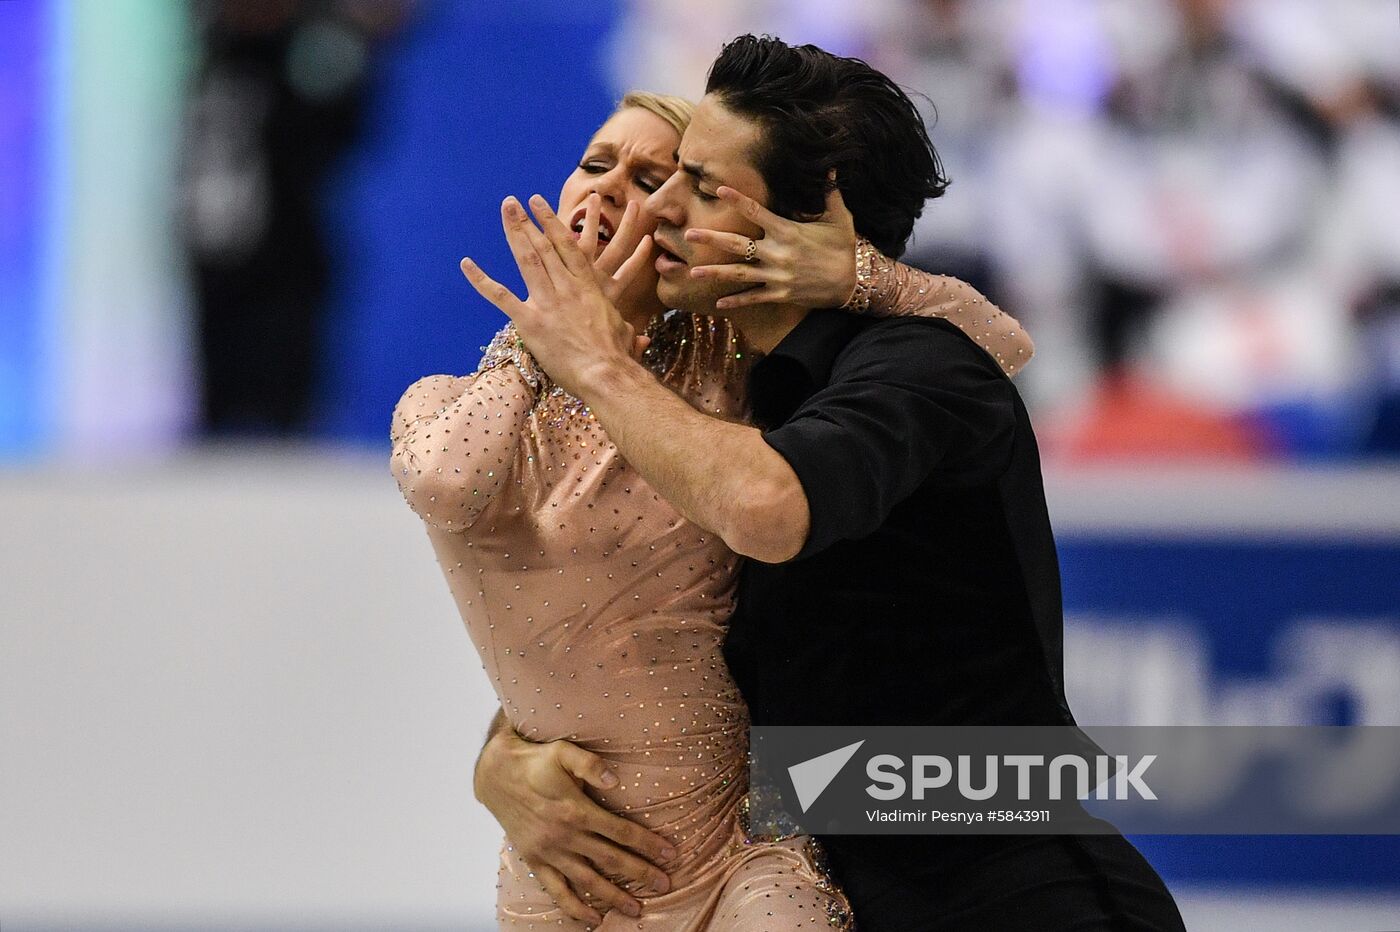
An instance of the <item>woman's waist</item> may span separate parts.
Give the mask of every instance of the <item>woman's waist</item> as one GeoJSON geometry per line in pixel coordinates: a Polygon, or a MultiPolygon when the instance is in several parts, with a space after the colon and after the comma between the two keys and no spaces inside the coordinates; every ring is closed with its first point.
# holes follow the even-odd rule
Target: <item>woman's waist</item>
{"type": "Polygon", "coordinates": [[[738,702],[737,690],[724,657],[725,630],[719,618],[697,612],[672,612],[662,609],[641,616],[631,610],[589,609],[569,614],[551,614],[557,605],[528,606],[510,603],[498,613],[477,605],[464,605],[468,633],[501,692],[534,706],[555,704],[584,712],[591,707],[611,707],[623,715],[647,702],[669,704],[681,700],[738,702]]]}
{"type": "Polygon", "coordinates": [[[546,641],[544,647],[569,645],[573,649],[606,649],[609,643],[644,637],[651,641],[696,641],[696,649],[712,649],[724,636],[735,608],[734,587],[703,575],[650,573],[638,578],[635,570],[579,564],[558,568],[489,570],[480,562],[440,560],[459,611],[469,629],[492,632],[495,639],[546,641]]]}
{"type": "Polygon", "coordinates": [[[672,692],[634,693],[624,682],[607,686],[600,701],[576,703],[541,701],[542,695],[528,689],[516,695],[510,690],[497,691],[507,719],[519,735],[535,742],[566,740],[618,764],[648,769],[669,767],[676,770],[713,769],[722,761],[726,767],[743,765],[747,754],[749,721],[746,708],[732,685],[713,693],[708,688],[712,683],[700,683],[694,692],[681,686],[672,692]]]}
{"type": "Polygon", "coordinates": [[[640,768],[619,763],[613,765],[620,781],[617,787],[602,794],[589,790],[604,808],[639,824],[665,838],[675,846],[678,855],[665,866],[676,886],[684,885],[690,878],[706,871],[734,845],[739,816],[739,805],[748,787],[746,755],[721,755],[713,760],[710,767],[684,768],[640,768]]]}

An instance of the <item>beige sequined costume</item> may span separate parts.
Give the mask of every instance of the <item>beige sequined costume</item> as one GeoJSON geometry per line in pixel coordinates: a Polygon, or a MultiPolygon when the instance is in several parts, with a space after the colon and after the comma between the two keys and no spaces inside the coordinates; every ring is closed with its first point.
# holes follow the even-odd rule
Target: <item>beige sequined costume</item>
{"type": "MultiPolygon", "coordinates": [[[[673,888],[662,896],[631,889],[644,906],[641,919],[607,912],[603,930],[774,930],[850,926],[849,906],[824,873],[816,843],[802,837],[763,842],[747,838],[738,812],[747,784],[747,713],[722,660],[721,645],[733,604],[739,559],[715,536],[684,519],[623,461],[587,408],[539,373],[507,327],[493,341],[474,376],[427,376],[406,390],[392,417],[393,469],[408,503],[423,518],[457,604],[511,725],[533,740],[567,739],[610,760],[621,785],[594,798],[671,840],[680,854],[667,867],[673,888]]],[[[745,414],[744,387],[750,359],[728,321],[674,313],[653,323],[645,362],[663,382],[703,411],[736,420],[745,414]]],[[[958,280],[899,271],[891,264],[872,288],[871,314],[929,313],[949,317],[1003,361],[1029,359],[1031,345],[1016,323],[958,280]]],[[[497,916],[502,928],[585,929],[561,911],[507,844],[501,854],[497,916]]]]}

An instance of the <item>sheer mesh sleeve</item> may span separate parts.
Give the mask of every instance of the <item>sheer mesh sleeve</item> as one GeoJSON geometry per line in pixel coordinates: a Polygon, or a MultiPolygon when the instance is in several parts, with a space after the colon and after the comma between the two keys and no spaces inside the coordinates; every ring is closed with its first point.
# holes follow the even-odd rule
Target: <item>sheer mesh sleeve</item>
{"type": "Polygon", "coordinates": [[[449,531],[465,531],[476,521],[511,475],[520,438],[537,397],[541,373],[516,338],[513,327],[507,326],[492,339],[475,374],[463,377],[435,375],[418,380],[406,390],[393,411],[391,430],[391,467],[405,500],[430,526],[449,531]]]}
{"type": "Polygon", "coordinates": [[[861,237],[856,248],[857,282],[855,292],[843,308],[852,312],[877,316],[930,316],[946,318],[970,336],[992,356],[1009,376],[1019,372],[1033,357],[1035,347],[1029,335],[1015,318],[999,309],[970,285],[956,278],[924,272],[884,256],[868,241],[861,237]]]}

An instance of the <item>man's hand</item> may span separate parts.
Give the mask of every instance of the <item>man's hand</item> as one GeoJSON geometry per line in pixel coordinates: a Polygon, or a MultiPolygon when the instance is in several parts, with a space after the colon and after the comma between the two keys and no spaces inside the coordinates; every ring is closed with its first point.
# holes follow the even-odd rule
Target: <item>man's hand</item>
{"type": "Polygon", "coordinates": [[[615,787],[618,781],[603,759],[564,740],[538,744],[521,738],[507,726],[491,737],[483,749],[476,768],[475,793],[503,827],[510,842],[556,902],[571,917],[597,925],[603,916],[584,900],[589,896],[604,909],[615,908],[632,917],[640,915],[640,903],[607,878],[632,880],[659,894],[671,889],[669,877],[655,865],[673,859],[677,853],[666,839],[606,810],[582,791],[585,783],[604,791],[615,787]]]}
{"type": "MultiPolygon", "coordinates": [[[[576,395],[584,395],[583,388],[596,374],[632,361],[637,336],[600,285],[589,258],[543,198],[535,194],[529,202],[540,225],[538,229],[513,196],[502,205],[502,226],[530,296],[524,302],[484,273],[469,257],[462,260],[461,269],[476,291],[510,317],[527,348],[555,382],[576,395]]],[[[623,291],[650,258],[651,236],[644,236],[612,277],[623,291]]]]}
{"type": "MultiPolygon", "coordinates": [[[[642,210],[635,201],[629,201],[614,234],[600,252],[599,241],[601,198],[595,191],[585,202],[585,217],[578,245],[592,264],[595,279],[606,298],[630,321],[649,313],[656,305],[656,276],[642,273],[655,259],[653,244],[643,230],[642,210]],[[638,263],[623,274],[622,266],[635,257],[638,263]]],[[[638,336],[642,349],[650,339],[638,336]]]]}

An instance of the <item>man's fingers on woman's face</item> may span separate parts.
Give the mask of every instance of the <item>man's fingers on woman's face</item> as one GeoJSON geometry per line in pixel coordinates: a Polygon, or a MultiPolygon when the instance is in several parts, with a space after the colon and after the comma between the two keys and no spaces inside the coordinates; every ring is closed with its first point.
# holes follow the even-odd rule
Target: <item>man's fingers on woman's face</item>
{"type": "Polygon", "coordinates": [[[560,908],[572,918],[595,925],[601,923],[602,915],[590,907],[573,891],[564,875],[551,866],[542,864],[529,864],[532,870],[546,891],[560,908]]]}
{"type": "Polygon", "coordinates": [[[552,279],[544,257],[531,233],[536,232],[515,197],[507,197],[501,205],[502,227],[508,244],[528,291],[532,294],[551,285],[552,279]]]}
{"type": "MultiPolygon", "coordinates": [[[[527,239],[540,259],[542,264],[555,288],[562,288],[567,282],[570,273],[553,239],[540,229],[517,203],[514,208],[518,213],[514,215],[511,222],[516,226],[518,233],[527,239]]],[[[569,244],[577,253],[577,244],[572,241],[572,235],[568,234],[569,244]]],[[[555,224],[562,228],[556,217],[555,224]]]]}
{"type": "Polygon", "coordinates": [[[642,226],[640,222],[640,209],[635,201],[629,201],[616,231],[596,264],[607,275],[612,276],[621,265],[635,250],[636,245],[642,236],[642,226]]]}
{"type": "Polygon", "coordinates": [[[601,210],[601,199],[596,192],[589,195],[586,202],[586,207],[582,233],[579,244],[585,255],[591,259],[597,254],[598,238],[601,210]]]}
{"type": "Polygon", "coordinates": [[[653,260],[652,239],[650,235],[645,235],[639,242],[631,255],[613,277],[619,288],[626,289],[639,273],[653,260]]]}
{"type": "Polygon", "coordinates": [[[619,887],[598,873],[596,869],[580,856],[566,860],[558,866],[574,890],[592,897],[598,901],[609,904],[632,917],[640,916],[640,903],[619,887]]]}
{"type": "Polygon", "coordinates": [[[514,318],[523,306],[522,302],[505,286],[493,280],[468,257],[464,257],[460,263],[460,269],[469,282],[480,295],[510,317],[514,318]]]}
{"type": "Polygon", "coordinates": [[[611,242],[621,244],[624,249],[634,245],[642,234],[640,219],[641,209],[635,201],[629,201],[620,220],[611,242]]]}
{"type": "Polygon", "coordinates": [[[539,223],[544,235],[553,246],[551,251],[555,258],[571,273],[576,276],[591,275],[588,262],[569,231],[543,197],[537,194],[530,197],[530,205],[535,218],[539,223]]]}

